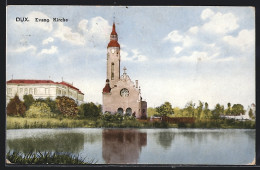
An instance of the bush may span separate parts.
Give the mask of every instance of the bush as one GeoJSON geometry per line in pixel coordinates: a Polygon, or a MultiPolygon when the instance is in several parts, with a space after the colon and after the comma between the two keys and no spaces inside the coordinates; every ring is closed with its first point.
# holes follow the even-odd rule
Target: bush
{"type": "Polygon", "coordinates": [[[99,106],[96,105],[92,102],[88,103],[85,103],[80,105],[79,108],[79,112],[80,116],[87,118],[93,118],[95,119],[99,117],[101,113],[101,111],[99,107],[99,106]]]}
{"type": "Polygon", "coordinates": [[[26,109],[27,111],[34,102],[34,99],[32,95],[30,93],[29,95],[25,95],[23,96],[24,102],[24,104],[26,105],[26,109]]]}
{"type": "Polygon", "coordinates": [[[17,95],[15,95],[15,97],[11,99],[7,106],[7,115],[12,116],[24,116],[26,109],[26,108],[25,104],[21,101],[17,95]]]}
{"type": "Polygon", "coordinates": [[[66,96],[59,96],[56,98],[56,102],[58,110],[64,115],[62,116],[69,117],[73,117],[77,116],[78,112],[78,108],[76,103],[75,100],[66,96]]]}
{"type": "Polygon", "coordinates": [[[26,111],[26,117],[36,118],[45,117],[50,117],[51,113],[51,109],[50,108],[46,103],[42,102],[34,102],[30,107],[28,111],[26,111]]]}

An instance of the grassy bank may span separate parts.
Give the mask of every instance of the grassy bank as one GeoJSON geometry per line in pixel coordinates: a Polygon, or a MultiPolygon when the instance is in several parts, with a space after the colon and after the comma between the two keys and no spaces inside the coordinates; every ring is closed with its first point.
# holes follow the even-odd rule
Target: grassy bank
{"type": "Polygon", "coordinates": [[[255,127],[255,121],[248,120],[242,121],[227,119],[222,119],[214,120],[210,119],[207,119],[203,120],[196,120],[195,123],[191,124],[178,124],[178,127],[181,128],[214,128],[231,129],[254,129],[255,127]]]}
{"type": "Polygon", "coordinates": [[[7,116],[7,129],[21,129],[40,128],[67,128],[86,127],[94,127],[94,121],[88,120],[66,119],[68,118],[61,119],[53,118],[31,118],[13,117],[7,116]]]}
{"type": "MultiPolygon", "coordinates": [[[[143,121],[134,120],[112,121],[107,121],[99,119],[95,120],[87,119],[71,119],[65,118],[61,119],[53,118],[31,118],[13,117],[7,116],[7,129],[21,129],[42,128],[77,128],[81,127],[86,128],[113,128],[111,127],[118,128],[167,128],[169,124],[165,123],[155,122],[143,121]]],[[[177,127],[177,125],[173,125],[170,127],[177,127]]]]}
{"type": "Polygon", "coordinates": [[[6,159],[7,159],[13,164],[71,164],[75,165],[80,164],[93,164],[95,163],[94,160],[88,161],[86,161],[78,156],[74,156],[66,153],[58,153],[60,154],[54,153],[45,152],[43,153],[39,152],[33,153],[29,153],[25,154],[18,152],[11,152],[13,153],[8,152],[6,155],[6,159]]]}
{"type": "Polygon", "coordinates": [[[43,128],[80,128],[78,127],[87,128],[225,128],[248,129],[255,129],[255,121],[251,121],[247,120],[248,121],[225,120],[210,120],[212,119],[204,120],[196,120],[195,123],[188,124],[182,123],[174,124],[163,122],[151,122],[148,120],[133,120],[111,121],[107,121],[99,119],[95,120],[87,119],[71,119],[65,118],[61,119],[53,118],[31,118],[13,117],[7,116],[7,129],[20,129],[43,128]]]}

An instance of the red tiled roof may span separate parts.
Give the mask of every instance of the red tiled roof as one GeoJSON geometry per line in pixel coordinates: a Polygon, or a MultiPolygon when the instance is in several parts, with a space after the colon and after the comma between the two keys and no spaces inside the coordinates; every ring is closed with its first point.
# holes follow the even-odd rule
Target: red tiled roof
{"type": "Polygon", "coordinates": [[[79,93],[84,95],[84,93],[83,93],[77,88],[63,81],[64,82],[55,82],[51,80],[35,80],[19,79],[14,79],[16,80],[11,80],[7,81],[7,84],[13,83],[16,84],[59,84],[64,85],[73,89],[77,90],[79,93]]]}
{"type": "Polygon", "coordinates": [[[51,80],[34,80],[20,79],[16,79],[14,80],[10,80],[6,82],[9,83],[24,84],[22,83],[27,84],[35,84],[39,83],[43,84],[47,83],[51,83],[55,84],[56,83],[51,80]]]}
{"type": "Polygon", "coordinates": [[[117,35],[116,31],[115,30],[115,23],[113,23],[113,27],[112,30],[111,35],[117,35]]]}
{"type": "Polygon", "coordinates": [[[106,81],[106,84],[104,88],[103,87],[103,92],[106,93],[110,93],[111,88],[110,87],[108,78],[106,81]]]}
{"type": "Polygon", "coordinates": [[[119,47],[120,49],[120,47],[119,43],[115,40],[110,40],[109,44],[108,44],[107,48],[110,47],[119,47]]]}

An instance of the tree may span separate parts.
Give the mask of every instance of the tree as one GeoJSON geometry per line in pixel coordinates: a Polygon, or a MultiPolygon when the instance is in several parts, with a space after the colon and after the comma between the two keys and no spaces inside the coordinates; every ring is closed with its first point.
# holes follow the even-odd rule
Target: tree
{"type": "Polygon", "coordinates": [[[66,96],[58,96],[55,101],[56,101],[57,107],[59,111],[63,114],[63,116],[69,117],[73,117],[77,116],[78,112],[78,108],[76,103],[75,100],[66,96]]]}
{"type": "Polygon", "coordinates": [[[96,118],[100,116],[101,112],[101,107],[99,104],[98,106],[96,105],[92,102],[88,103],[85,103],[80,105],[79,108],[79,114],[87,118],[96,118]]]}
{"type": "Polygon", "coordinates": [[[200,100],[199,103],[199,105],[196,110],[197,110],[196,114],[197,112],[196,117],[199,118],[200,118],[203,111],[203,104],[200,100]]]}
{"type": "Polygon", "coordinates": [[[174,111],[171,104],[169,103],[171,102],[165,102],[165,103],[158,107],[156,107],[156,113],[157,111],[159,115],[162,116],[170,115],[174,114],[174,111]]]}
{"type": "Polygon", "coordinates": [[[183,110],[183,114],[184,116],[193,117],[195,116],[195,103],[194,103],[191,101],[186,104],[184,109],[183,110]]]}
{"type": "Polygon", "coordinates": [[[212,111],[213,115],[214,120],[215,119],[219,119],[220,115],[224,113],[224,106],[219,104],[220,103],[216,104],[215,109],[212,111]]]}
{"type": "Polygon", "coordinates": [[[253,111],[250,107],[249,114],[250,119],[251,118],[254,118],[253,111]]]}
{"type": "Polygon", "coordinates": [[[228,108],[227,108],[225,113],[227,114],[225,115],[231,115],[231,103],[229,103],[227,104],[228,108]]]}
{"type": "Polygon", "coordinates": [[[209,108],[208,109],[208,104],[209,103],[205,102],[205,106],[203,112],[204,114],[204,118],[208,119],[212,117],[212,114],[209,108]]]}
{"type": "Polygon", "coordinates": [[[49,106],[44,102],[35,102],[30,106],[29,110],[26,111],[26,117],[40,118],[43,117],[50,117],[51,113],[51,110],[49,106]]]}
{"type": "Polygon", "coordinates": [[[42,101],[45,102],[50,108],[52,113],[56,113],[56,114],[60,113],[58,107],[57,109],[57,105],[56,102],[49,97],[44,100],[42,101]]]}
{"type": "Polygon", "coordinates": [[[232,107],[232,115],[238,115],[246,113],[245,112],[243,105],[239,104],[234,104],[232,107]]]}
{"type": "Polygon", "coordinates": [[[15,95],[14,98],[11,99],[7,106],[7,115],[14,116],[24,116],[26,109],[26,108],[25,104],[21,101],[17,95],[15,95]]]}
{"type": "Polygon", "coordinates": [[[32,95],[30,93],[29,95],[25,95],[23,96],[25,107],[26,105],[26,110],[28,110],[35,100],[34,99],[32,95]]]}
{"type": "Polygon", "coordinates": [[[148,117],[154,116],[155,115],[159,113],[157,113],[155,108],[150,107],[147,109],[148,117]]]}

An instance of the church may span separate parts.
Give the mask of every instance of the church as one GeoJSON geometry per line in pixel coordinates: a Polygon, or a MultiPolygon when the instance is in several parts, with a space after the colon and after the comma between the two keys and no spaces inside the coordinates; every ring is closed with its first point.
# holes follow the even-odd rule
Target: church
{"type": "Polygon", "coordinates": [[[135,80],[135,82],[131,81],[129,75],[127,75],[125,66],[123,69],[124,70],[122,75],[120,75],[120,45],[118,42],[118,37],[115,26],[115,23],[113,23],[112,31],[110,37],[110,41],[107,47],[107,77],[105,86],[102,93],[103,97],[103,113],[108,112],[112,114],[119,113],[123,115],[131,115],[137,118],[147,118],[147,102],[142,100],[140,87],[138,85],[138,80],[135,80]]]}

